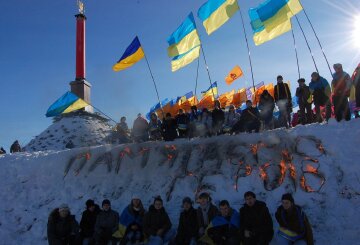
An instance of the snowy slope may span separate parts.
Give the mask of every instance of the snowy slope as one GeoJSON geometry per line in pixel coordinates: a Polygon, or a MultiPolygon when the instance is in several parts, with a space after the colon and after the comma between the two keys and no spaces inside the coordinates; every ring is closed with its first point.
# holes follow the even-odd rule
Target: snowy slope
{"type": "MultiPolygon", "coordinates": [[[[57,151],[57,150],[0,156],[0,230],[1,244],[47,244],[46,235],[46,225],[49,212],[62,203],[68,203],[79,222],[87,199],[91,198],[100,203],[105,198],[112,200],[112,208],[120,212],[128,204],[132,193],[140,194],[146,208],[152,201],[154,195],[161,194],[174,225],[177,224],[182,199],[185,195],[194,198],[199,191],[209,191],[212,195],[215,203],[227,198],[235,209],[239,209],[244,201],[243,192],[250,190],[254,191],[260,200],[266,201],[276,226],[274,215],[282,194],[286,192],[293,192],[296,202],[304,208],[313,227],[316,244],[358,244],[359,225],[360,185],[359,146],[360,120],[353,121],[337,123],[333,121],[326,125],[317,124],[297,127],[288,131],[282,129],[258,134],[242,134],[235,136],[222,136],[205,139],[179,140],[171,143],[161,142],[152,142],[141,144],[119,145],[106,145],[57,151]],[[302,170],[308,170],[308,165],[314,166],[326,180],[319,193],[307,193],[300,185],[302,170]],[[292,163],[296,172],[295,181],[291,178],[289,168],[281,179],[279,164],[282,158],[287,169],[292,163]],[[265,172],[267,180],[265,184],[259,176],[265,172]]],[[[321,180],[308,172],[305,176],[310,188],[317,190],[321,185],[321,180]]]]}
{"type": "Polygon", "coordinates": [[[95,114],[82,111],[77,111],[72,113],[64,114],[54,120],[54,123],[28,143],[25,147],[26,151],[29,152],[51,150],[61,150],[66,149],[66,144],[71,140],[75,147],[93,146],[106,144],[109,140],[110,135],[112,131],[107,119],[95,114]]]}

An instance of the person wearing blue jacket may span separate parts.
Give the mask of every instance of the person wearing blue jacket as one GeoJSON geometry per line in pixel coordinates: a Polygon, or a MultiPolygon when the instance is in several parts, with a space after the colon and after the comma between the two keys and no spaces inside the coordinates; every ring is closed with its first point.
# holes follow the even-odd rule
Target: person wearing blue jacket
{"type": "Polygon", "coordinates": [[[207,232],[209,236],[215,244],[220,245],[236,245],[240,244],[240,218],[239,213],[235,210],[231,208],[229,202],[226,200],[222,200],[219,205],[221,215],[216,216],[211,222],[210,227],[207,232]]]}
{"type": "Polygon", "coordinates": [[[315,104],[316,120],[318,122],[322,122],[323,120],[320,109],[321,106],[324,106],[326,111],[325,114],[325,118],[327,122],[331,116],[331,103],[330,99],[331,93],[331,89],[329,84],[327,80],[319,75],[319,73],[315,72],[314,71],[311,75],[311,81],[309,85],[310,92],[313,98],[314,106],[315,104]]]}

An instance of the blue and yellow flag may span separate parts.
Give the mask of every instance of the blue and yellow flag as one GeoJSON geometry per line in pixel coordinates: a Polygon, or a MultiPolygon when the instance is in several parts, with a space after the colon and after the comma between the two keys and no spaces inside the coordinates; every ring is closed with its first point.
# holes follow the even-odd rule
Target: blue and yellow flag
{"type": "Polygon", "coordinates": [[[200,41],[198,33],[196,29],[195,21],[193,15],[192,11],[185,20],[167,39],[168,44],[169,44],[168,50],[168,54],[170,57],[174,57],[185,53],[197,46],[200,45],[200,41]]]}
{"type": "Polygon", "coordinates": [[[89,104],[71,92],[67,92],[62,96],[49,107],[46,114],[46,117],[52,117],[57,116],[64,113],[68,113],[77,110],[84,108],[89,105],[89,104]]]}
{"type": "Polygon", "coordinates": [[[178,56],[174,57],[171,62],[172,72],[174,72],[183,67],[189,64],[197,58],[199,57],[200,51],[200,46],[197,46],[187,52],[178,56]]]}
{"type": "Polygon", "coordinates": [[[203,98],[204,97],[209,96],[213,96],[213,94],[216,98],[218,94],[217,82],[214,82],[206,91],[202,91],[201,93],[203,98]]]}
{"type": "Polygon", "coordinates": [[[291,22],[291,18],[298,13],[303,9],[299,1],[300,0],[267,0],[258,6],[259,7],[249,9],[249,15],[251,20],[251,24],[254,34],[253,39],[256,45],[260,45],[277,37],[291,30],[292,27],[291,22]]]}
{"type": "Polygon", "coordinates": [[[120,71],[132,66],[133,65],[142,59],[145,55],[140,43],[140,42],[137,36],[135,38],[130,45],[129,45],[120,59],[113,67],[114,72],[115,71],[120,71]]]}
{"type": "Polygon", "coordinates": [[[231,18],[239,9],[238,5],[237,0],[209,0],[199,8],[198,12],[198,16],[202,21],[208,35],[212,34],[215,31],[219,28],[231,18]]]}

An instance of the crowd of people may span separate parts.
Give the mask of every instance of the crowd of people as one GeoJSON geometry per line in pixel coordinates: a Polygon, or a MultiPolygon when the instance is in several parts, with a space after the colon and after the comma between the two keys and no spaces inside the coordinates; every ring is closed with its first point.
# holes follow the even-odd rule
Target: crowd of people
{"type": "Polygon", "coordinates": [[[103,200],[101,208],[90,198],[86,203],[86,209],[82,214],[80,224],[76,221],[75,216],[71,215],[69,205],[63,204],[53,210],[48,218],[47,232],[49,245],[99,245],[118,244],[123,245],[138,244],[159,245],[163,244],[176,245],[203,245],[207,244],[214,245],[265,245],[276,239],[276,245],[314,245],[312,229],[307,216],[300,206],[296,205],[294,199],[289,192],[282,196],[281,204],[274,214],[279,227],[274,237],[273,221],[266,203],[258,200],[253,192],[249,191],[244,194],[245,203],[238,211],[232,207],[227,199],[220,201],[218,207],[213,204],[209,193],[204,192],[199,195],[197,202],[199,206],[195,208],[190,197],[183,198],[177,229],[174,228],[160,196],[155,197],[152,205],[145,212],[140,196],[134,195],[129,205],[125,207],[121,214],[112,209],[111,202],[107,199],[103,200]]]}
{"type": "MultiPolygon", "coordinates": [[[[293,113],[292,95],[288,84],[284,83],[282,75],[277,76],[277,83],[274,88],[274,97],[265,89],[255,107],[252,100],[246,100],[246,109],[242,110],[237,109],[234,105],[230,105],[227,111],[221,107],[220,101],[216,100],[214,103],[214,108],[211,112],[206,108],[199,110],[196,106],[192,106],[190,112],[186,113],[183,109],[179,109],[178,113],[174,118],[169,112],[164,115],[158,115],[155,113],[151,113],[149,122],[139,114],[135,120],[131,133],[128,127],[125,116],[121,118],[121,122],[116,127],[116,131],[114,139],[120,143],[137,142],[142,142],[150,140],[160,140],[171,141],[177,138],[184,138],[203,137],[222,134],[235,134],[241,132],[256,132],[282,127],[288,128],[300,124],[306,124],[327,121],[334,115],[337,121],[346,120],[350,120],[351,114],[350,115],[349,99],[351,87],[354,85],[356,92],[356,108],[360,106],[360,87],[359,76],[351,78],[349,74],[342,70],[342,64],[334,64],[334,72],[331,87],[327,80],[316,72],[312,72],[310,84],[306,86],[306,81],[303,77],[298,80],[298,86],[296,90],[296,96],[298,100],[299,110],[295,113],[293,113]],[[274,117],[275,106],[277,106],[279,113],[278,118],[274,117]],[[160,121],[159,116],[164,118],[160,121]]],[[[355,110],[355,115],[357,118],[358,114],[355,110]]]]}

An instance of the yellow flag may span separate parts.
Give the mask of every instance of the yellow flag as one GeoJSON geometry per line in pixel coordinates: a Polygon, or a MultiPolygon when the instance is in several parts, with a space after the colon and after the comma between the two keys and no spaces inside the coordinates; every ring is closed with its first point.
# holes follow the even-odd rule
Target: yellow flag
{"type": "Polygon", "coordinates": [[[233,83],[236,79],[242,76],[243,76],[243,72],[239,66],[238,65],[234,67],[229,73],[225,79],[226,83],[229,85],[233,83]]]}

